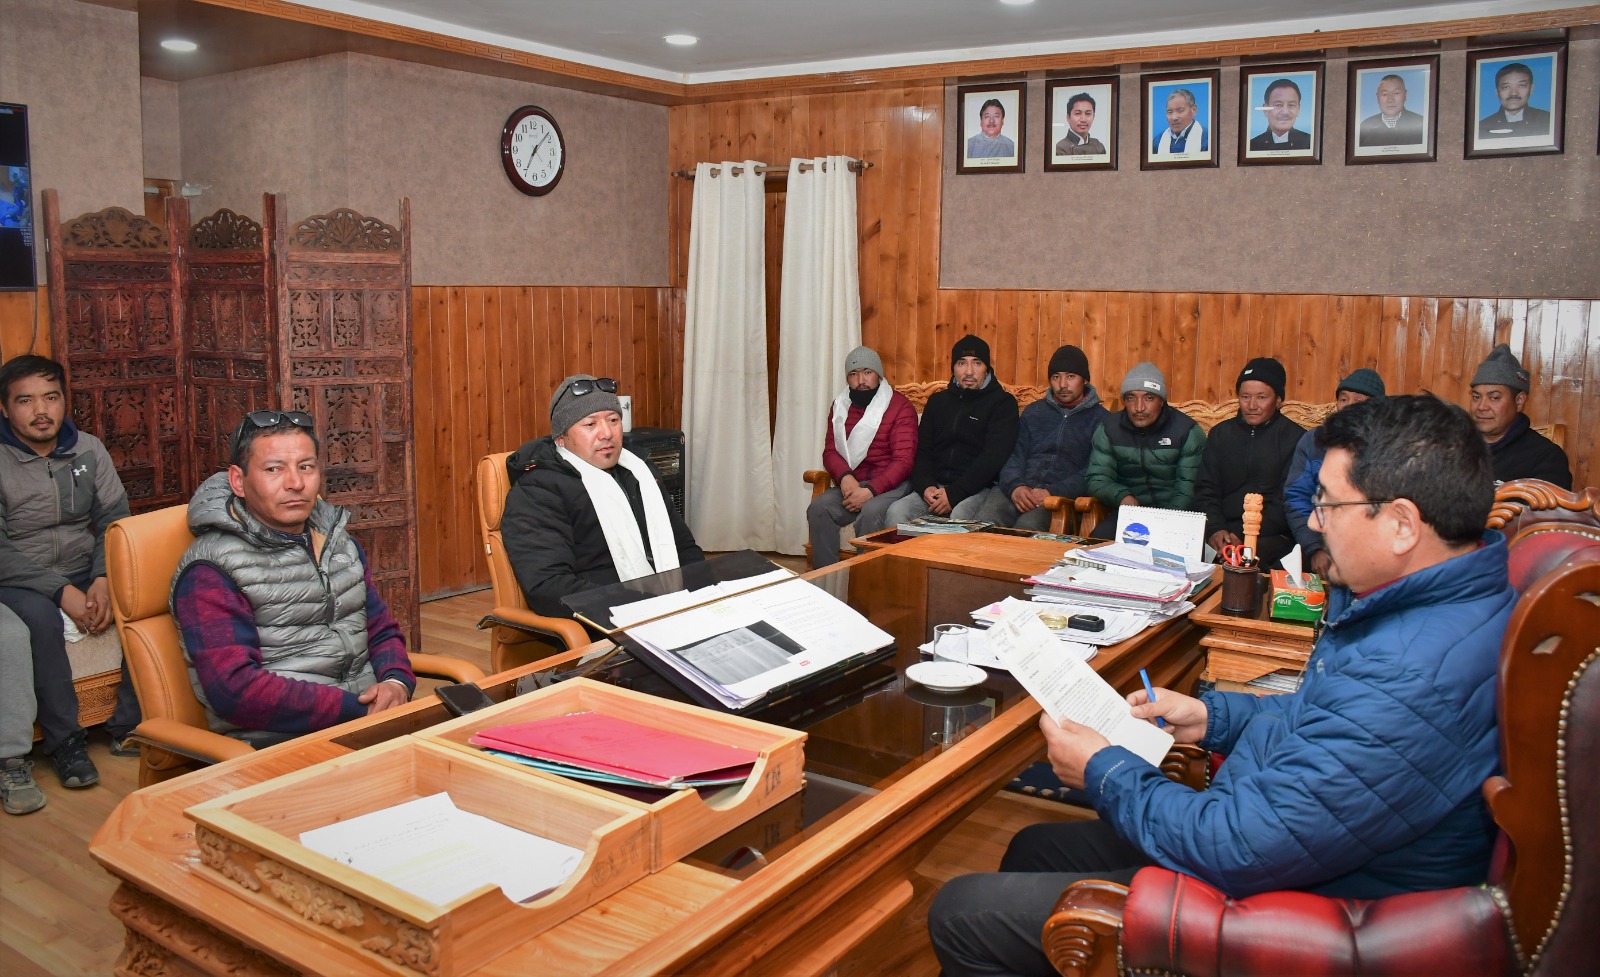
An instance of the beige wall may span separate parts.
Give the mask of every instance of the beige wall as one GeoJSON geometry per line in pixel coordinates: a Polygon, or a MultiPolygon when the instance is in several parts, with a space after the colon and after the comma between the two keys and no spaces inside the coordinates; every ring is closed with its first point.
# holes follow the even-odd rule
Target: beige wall
{"type": "Polygon", "coordinates": [[[173,82],[143,76],[140,80],[143,136],[143,175],[148,178],[177,180],[181,178],[181,133],[179,103],[179,86],[173,82]]]}
{"type": "Polygon", "coordinates": [[[410,196],[413,220],[413,279],[417,284],[662,285],[667,281],[667,113],[663,107],[361,55],[343,54],[184,82],[180,87],[183,180],[211,186],[190,205],[196,218],[224,206],[258,218],[262,190],[287,192],[292,220],[342,205],[392,221],[399,197],[410,196]],[[538,104],[553,112],[567,142],[568,164],[558,188],[542,198],[527,197],[512,188],[500,166],[499,133],[507,115],[523,104],[538,104]]]}
{"type": "Polygon", "coordinates": [[[1316,166],[1237,166],[1239,68],[1221,69],[1219,169],[1140,171],[1139,74],[1121,74],[1118,170],[1111,172],[1044,172],[1044,82],[1030,83],[1025,174],[1016,175],[955,175],[954,85],[947,87],[941,281],[942,287],[1164,291],[1417,294],[1570,298],[1600,296],[1600,159],[1596,155],[1596,103],[1600,98],[1600,28],[1584,27],[1571,32],[1564,156],[1463,159],[1465,41],[1445,41],[1441,57],[1437,161],[1349,166],[1344,164],[1347,64],[1345,57],[1326,60],[1323,163],[1316,166]]]}

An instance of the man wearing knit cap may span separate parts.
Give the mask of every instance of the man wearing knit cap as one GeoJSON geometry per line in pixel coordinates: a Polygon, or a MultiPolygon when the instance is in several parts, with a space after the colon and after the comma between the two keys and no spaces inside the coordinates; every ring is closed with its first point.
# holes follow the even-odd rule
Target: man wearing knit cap
{"type": "Polygon", "coordinates": [[[1112,511],[1102,524],[1109,533],[1117,526],[1117,510],[1122,504],[1186,510],[1193,506],[1195,482],[1206,441],[1205,432],[1186,414],[1167,405],[1168,393],[1163,374],[1153,363],[1142,362],[1127,372],[1121,384],[1122,411],[1111,414],[1093,438],[1086,479],[1088,492],[1112,511]]]}
{"type": "Polygon", "coordinates": [[[881,359],[874,350],[860,345],[845,357],[846,385],[832,404],[827,425],[822,461],[834,485],[813,498],[807,510],[813,568],[827,566],[839,561],[839,528],[855,522],[857,535],[866,535],[886,528],[888,507],[910,491],[909,479],[918,443],[918,418],[910,401],[884,381],[881,359]]]}
{"type": "Polygon", "coordinates": [[[1523,412],[1530,387],[1530,375],[1505,344],[1498,344],[1471,379],[1470,412],[1475,425],[1490,447],[1495,479],[1501,482],[1519,478],[1538,478],[1566,489],[1571,489],[1572,479],[1567,456],[1559,446],[1532,429],[1529,419],[1523,412]]]}
{"type": "MultiPolygon", "coordinates": [[[[1284,484],[1286,514],[1293,536],[1302,548],[1303,565],[1324,578],[1331,564],[1331,559],[1325,547],[1322,533],[1309,525],[1313,501],[1319,484],[1318,479],[1325,451],[1316,444],[1316,437],[1320,427],[1306,432],[1297,443],[1284,484]]],[[[1377,372],[1368,368],[1359,368],[1341,380],[1336,388],[1336,411],[1370,399],[1383,399],[1386,395],[1385,383],[1377,372]]]]}
{"type": "Polygon", "coordinates": [[[987,488],[991,486],[1010,455],[1018,436],[1018,410],[1015,398],[1004,389],[991,370],[989,344],[975,335],[966,335],[952,347],[952,377],[946,389],[931,395],[927,403],[920,424],[918,445],[911,477],[911,493],[889,506],[886,524],[895,525],[929,514],[965,519],[975,519],[987,488]]]}
{"type": "Polygon", "coordinates": [[[624,447],[616,380],[580,374],[562,380],[550,402],[551,435],[529,441],[506,459],[512,482],[501,523],[507,554],[530,609],[545,616],[572,617],[561,597],[675,568],[705,558],[678,512],[666,503],[650,465],[624,447]]]}
{"type": "Polygon", "coordinates": [[[1225,545],[1242,543],[1244,497],[1251,493],[1261,494],[1264,502],[1256,556],[1264,567],[1271,568],[1295,545],[1285,513],[1283,487],[1294,449],[1305,430],[1278,412],[1285,395],[1286,373],[1280,361],[1270,357],[1258,357],[1248,362],[1237,378],[1238,414],[1214,426],[1208,434],[1196,482],[1195,509],[1205,515],[1207,544],[1219,551],[1225,545]]]}
{"type": "Polygon", "coordinates": [[[1041,504],[1051,495],[1074,498],[1087,492],[1085,476],[1092,440],[1108,414],[1090,380],[1090,367],[1084,352],[1074,345],[1063,345],[1054,352],[1048,364],[1049,395],[1029,405],[1021,414],[1017,443],[1000,473],[997,485],[988,491],[977,518],[987,522],[1033,530],[1047,529],[1050,513],[1041,504]]]}

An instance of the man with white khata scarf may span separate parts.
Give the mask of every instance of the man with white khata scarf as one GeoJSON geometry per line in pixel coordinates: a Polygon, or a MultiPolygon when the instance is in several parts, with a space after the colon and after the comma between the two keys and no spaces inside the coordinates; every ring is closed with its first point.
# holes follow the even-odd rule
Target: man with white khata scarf
{"type": "Polygon", "coordinates": [[[812,500],[806,511],[814,568],[839,562],[839,528],[854,522],[857,535],[867,535],[887,527],[887,508],[910,491],[909,479],[918,446],[918,418],[910,401],[884,381],[880,355],[866,346],[857,346],[845,359],[846,385],[832,404],[825,437],[822,463],[835,484],[812,500]]]}
{"type": "Polygon", "coordinates": [[[557,386],[550,408],[552,434],[526,443],[506,459],[512,484],[500,526],[508,557],[530,608],[539,615],[572,617],[561,597],[675,568],[705,558],[679,514],[667,505],[649,463],[624,448],[616,380],[581,374],[568,377],[557,386]]]}

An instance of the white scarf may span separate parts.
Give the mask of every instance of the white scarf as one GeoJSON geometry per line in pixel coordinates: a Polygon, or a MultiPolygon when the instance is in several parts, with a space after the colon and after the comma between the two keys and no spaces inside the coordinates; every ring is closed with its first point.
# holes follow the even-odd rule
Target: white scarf
{"type": "Polygon", "coordinates": [[[626,449],[620,451],[618,463],[634,475],[640,486],[651,551],[655,560],[654,567],[646,554],[636,518],[623,490],[611,474],[586,462],[564,447],[557,445],[557,452],[577,471],[594,506],[612,559],[622,582],[679,567],[674,534],[661,492],[653,474],[645,462],[626,449]]]}
{"type": "Polygon", "coordinates": [[[834,399],[831,417],[835,449],[842,454],[851,470],[860,464],[875,438],[893,394],[892,386],[880,379],[877,391],[848,437],[845,433],[846,418],[851,406],[849,385],[834,399]]]}

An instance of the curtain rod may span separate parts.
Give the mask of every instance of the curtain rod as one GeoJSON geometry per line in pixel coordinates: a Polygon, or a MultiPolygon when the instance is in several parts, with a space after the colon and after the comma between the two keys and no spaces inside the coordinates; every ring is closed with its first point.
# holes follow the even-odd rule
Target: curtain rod
{"type": "MultiPolygon", "coordinates": [[[[767,176],[788,174],[790,167],[786,164],[777,166],[761,164],[756,167],[756,173],[767,176]]],[[[849,158],[848,169],[859,174],[874,165],[869,161],[849,158]]],[[[696,177],[695,171],[686,169],[670,171],[672,176],[693,181],[696,177]]],[[[807,161],[799,163],[800,172],[808,172],[815,164],[807,161]]],[[[740,175],[745,167],[736,164],[732,169],[733,175],[740,175]]],[[[711,168],[711,177],[720,176],[721,166],[711,168]]],[[[826,161],[822,168],[826,173],[826,161]]]]}

